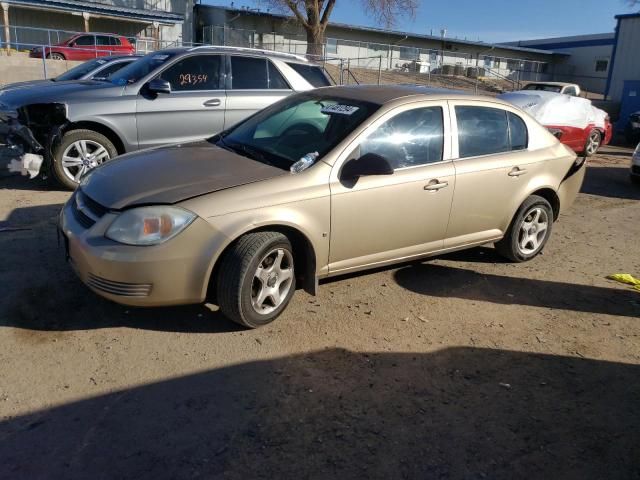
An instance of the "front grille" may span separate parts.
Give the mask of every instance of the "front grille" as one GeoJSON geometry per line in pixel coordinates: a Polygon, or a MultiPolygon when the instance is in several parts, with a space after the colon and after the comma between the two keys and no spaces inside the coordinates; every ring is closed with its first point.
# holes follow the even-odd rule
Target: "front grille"
{"type": "Polygon", "coordinates": [[[95,224],[102,216],[108,212],[108,209],[92,199],[80,190],[77,190],[74,196],[72,206],[72,211],[75,219],[85,228],[89,228],[95,224]]]}
{"type": "Polygon", "coordinates": [[[114,295],[134,297],[145,297],[149,295],[152,288],[152,284],[140,284],[112,281],[93,274],[89,273],[87,284],[91,287],[97,290],[114,295]]]}

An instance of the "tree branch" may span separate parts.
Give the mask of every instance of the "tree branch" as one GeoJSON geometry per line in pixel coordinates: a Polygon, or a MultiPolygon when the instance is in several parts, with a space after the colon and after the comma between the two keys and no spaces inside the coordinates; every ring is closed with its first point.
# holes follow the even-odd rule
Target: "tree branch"
{"type": "Polygon", "coordinates": [[[284,0],[284,2],[291,10],[294,14],[298,21],[305,27],[309,27],[309,25],[306,20],[303,16],[299,11],[297,7],[297,4],[292,0],[284,0]]]}
{"type": "Polygon", "coordinates": [[[320,23],[324,28],[328,24],[329,18],[335,5],[336,1],[337,0],[328,0],[321,18],[320,23]]]}

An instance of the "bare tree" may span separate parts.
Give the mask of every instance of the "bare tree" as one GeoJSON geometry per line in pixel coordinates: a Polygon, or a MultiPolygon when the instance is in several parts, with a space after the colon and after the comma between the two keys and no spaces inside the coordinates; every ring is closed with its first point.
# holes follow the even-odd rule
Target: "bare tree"
{"type": "MultiPolygon", "coordinates": [[[[335,6],[336,0],[263,0],[270,6],[277,10],[292,12],[296,21],[305,29],[307,38],[307,55],[319,56],[323,54],[323,46],[325,39],[325,33],[329,18],[335,6]]],[[[414,18],[419,0],[360,0],[366,12],[379,24],[390,27],[401,17],[414,18]]]]}

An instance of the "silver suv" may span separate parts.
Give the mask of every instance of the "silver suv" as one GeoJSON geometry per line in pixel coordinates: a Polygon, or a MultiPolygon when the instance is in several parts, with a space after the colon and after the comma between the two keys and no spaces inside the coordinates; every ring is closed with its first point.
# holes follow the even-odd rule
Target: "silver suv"
{"type": "Polygon", "coordinates": [[[118,155],[139,149],[203,139],[227,128],[259,110],[292,93],[331,84],[323,69],[300,56],[262,50],[225,47],[197,47],[164,50],[151,53],[115,73],[106,81],[83,81],[21,89],[0,93],[0,136],[21,155],[21,160],[11,164],[34,177],[42,170],[49,171],[63,186],[73,189],[88,170],[118,155]]]}

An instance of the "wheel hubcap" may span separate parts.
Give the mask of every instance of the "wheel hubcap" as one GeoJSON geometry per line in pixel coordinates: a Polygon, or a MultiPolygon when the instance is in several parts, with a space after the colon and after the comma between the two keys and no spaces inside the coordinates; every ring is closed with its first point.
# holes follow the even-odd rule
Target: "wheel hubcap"
{"type": "Polygon", "coordinates": [[[289,251],[282,248],[277,248],[266,254],[258,265],[253,277],[251,293],[251,303],[255,311],[261,315],[265,315],[270,313],[277,309],[285,300],[292,286],[294,271],[292,254],[289,251]]]}
{"type": "Polygon", "coordinates": [[[540,207],[535,207],[526,214],[520,226],[518,240],[518,249],[522,254],[529,255],[537,252],[541,247],[547,234],[549,219],[546,210],[540,207]]]}
{"type": "Polygon", "coordinates": [[[95,141],[89,140],[78,140],[67,147],[63,153],[62,158],[62,168],[66,176],[71,180],[77,183],[85,173],[111,158],[109,153],[105,147],[95,141]]]}

